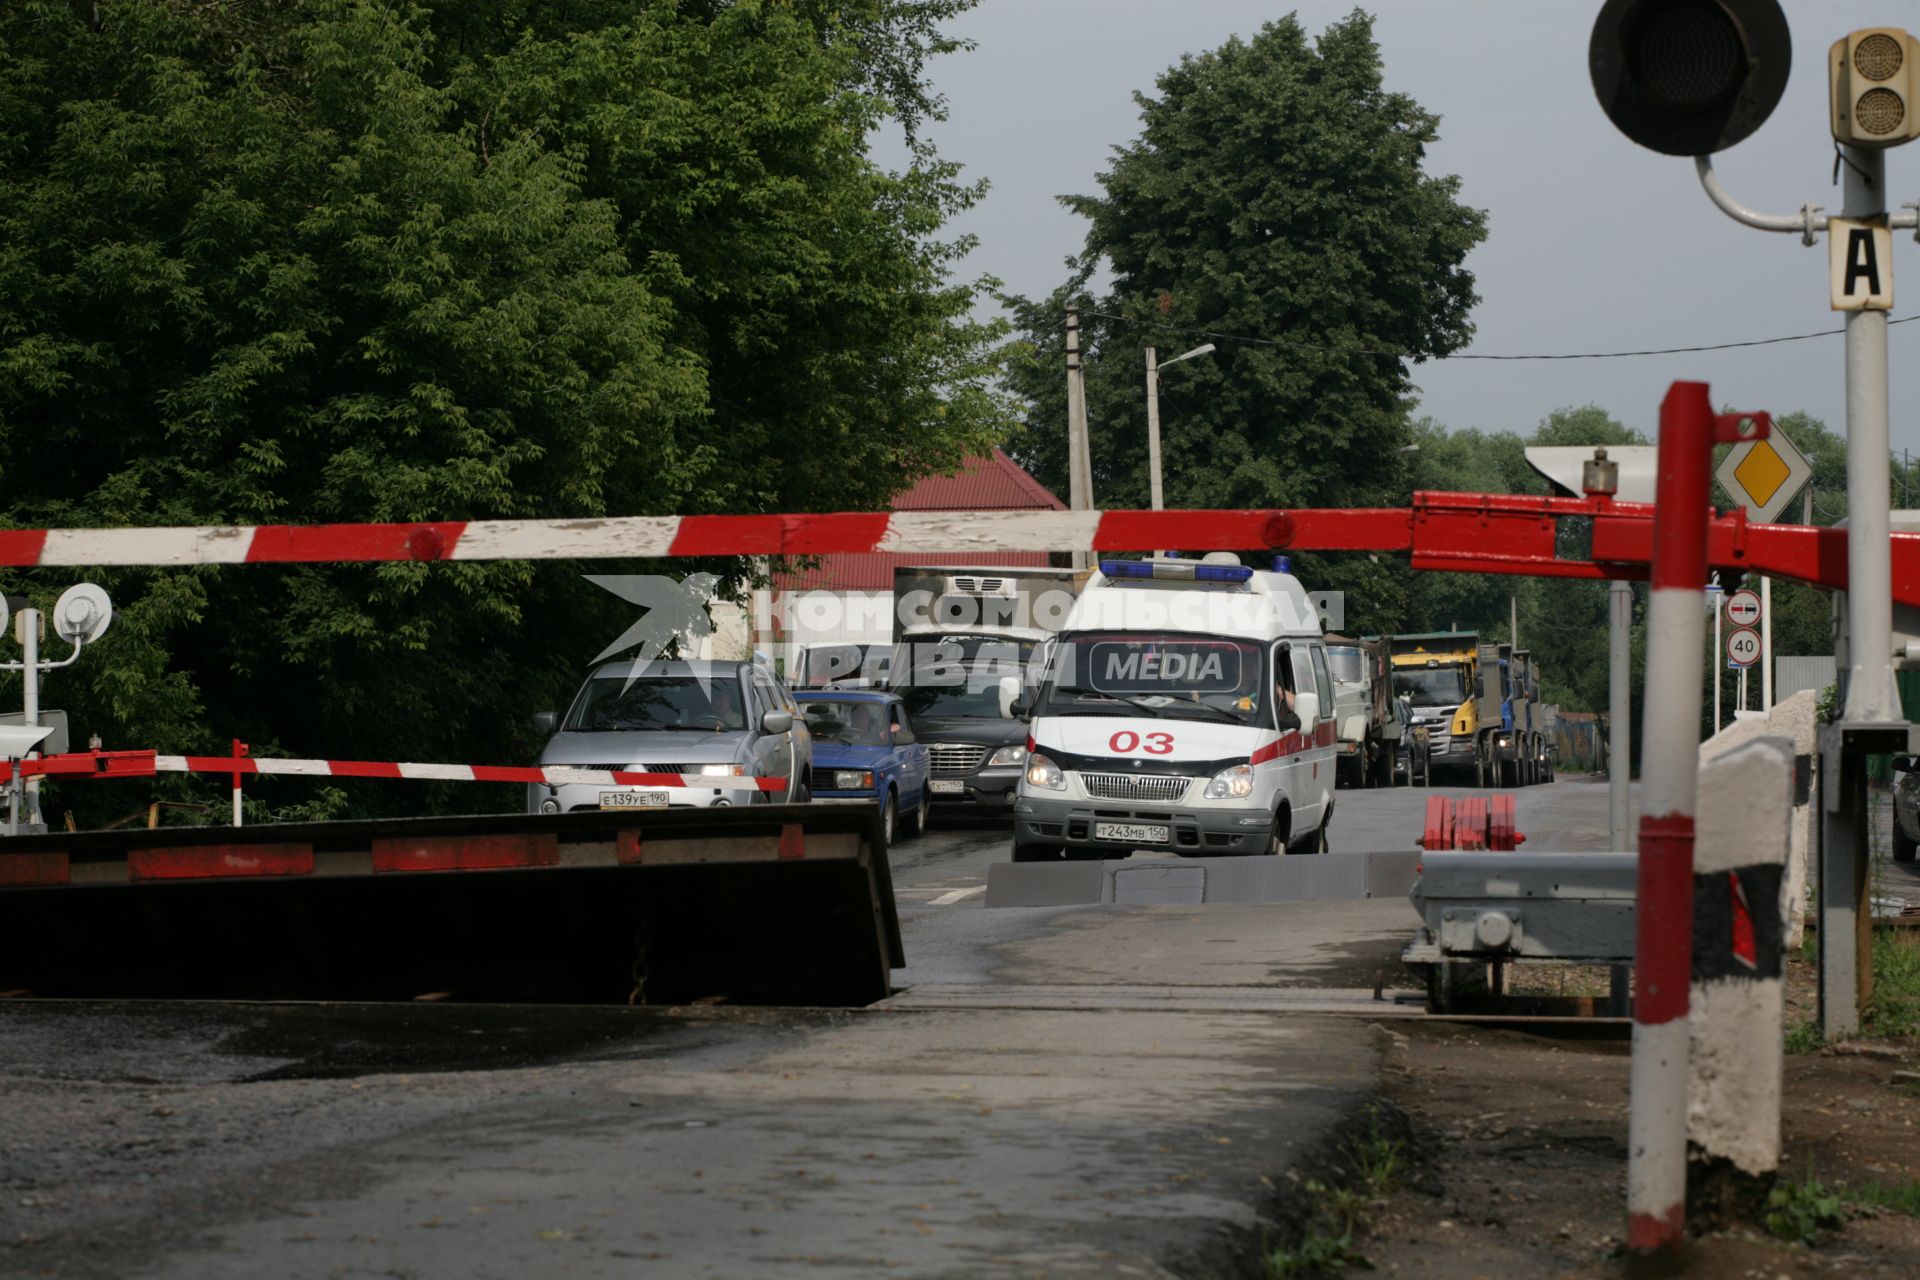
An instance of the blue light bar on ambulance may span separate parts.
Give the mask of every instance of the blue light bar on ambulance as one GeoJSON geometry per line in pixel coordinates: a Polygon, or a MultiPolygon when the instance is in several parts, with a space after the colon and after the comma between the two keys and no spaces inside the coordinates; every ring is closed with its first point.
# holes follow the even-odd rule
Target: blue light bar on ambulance
{"type": "Polygon", "coordinates": [[[1100,572],[1109,579],[1127,578],[1187,581],[1243,583],[1251,578],[1253,570],[1247,566],[1198,563],[1193,561],[1150,560],[1146,561],[1100,561],[1100,572]]]}

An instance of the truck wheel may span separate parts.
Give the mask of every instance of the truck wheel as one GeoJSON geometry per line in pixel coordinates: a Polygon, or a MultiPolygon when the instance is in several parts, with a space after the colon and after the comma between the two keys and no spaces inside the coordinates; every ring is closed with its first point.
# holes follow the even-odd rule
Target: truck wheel
{"type": "Polygon", "coordinates": [[[1896,815],[1893,827],[1892,856],[1894,861],[1900,863],[1913,863],[1920,848],[1920,843],[1904,835],[1896,815]]]}
{"type": "Polygon", "coordinates": [[[1012,861],[1018,863],[1028,862],[1061,861],[1065,850],[1060,846],[1026,842],[1022,842],[1016,839],[1012,846],[1012,861]]]}
{"type": "Polygon", "coordinates": [[[1489,773],[1487,756],[1488,752],[1476,746],[1474,762],[1474,788],[1483,788],[1487,786],[1489,773]]]}

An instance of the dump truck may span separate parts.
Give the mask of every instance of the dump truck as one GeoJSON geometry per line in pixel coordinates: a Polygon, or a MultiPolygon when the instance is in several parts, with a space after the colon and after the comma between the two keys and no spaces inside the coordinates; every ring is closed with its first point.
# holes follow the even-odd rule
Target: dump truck
{"type": "Polygon", "coordinates": [[[1408,698],[1417,724],[1428,731],[1430,766],[1457,776],[1471,773],[1474,786],[1493,785],[1498,771],[1497,747],[1507,684],[1497,645],[1483,645],[1475,632],[1439,632],[1393,636],[1389,643],[1394,694],[1408,698]]]}
{"type": "Polygon", "coordinates": [[[1389,661],[1390,637],[1357,638],[1329,634],[1324,640],[1334,689],[1334,719],[1336,735],[1336,780],[1341,787],[1391,786],[1394,778],[1394,745],[1389,739],[1393,718],[1390,704],[1392,695],[1389,661]]]}

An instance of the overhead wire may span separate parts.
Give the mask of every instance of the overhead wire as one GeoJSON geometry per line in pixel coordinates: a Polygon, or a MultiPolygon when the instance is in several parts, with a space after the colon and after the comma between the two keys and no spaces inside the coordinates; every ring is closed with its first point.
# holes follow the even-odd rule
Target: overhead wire
{"type": "MultiPolygon", "coordinates": [[[[1634,358],[1719,351],[1768,346],[1840,335],[1846,330],[1838,328],[1759,339],[1675,347],[1601,352],[1543,353],[1491,353],[1457,352],[1445,354],[1419,355],[1401,350],[1361,346],[1345,346],[1228,333],[1089,310],[1087,316],[1127,325],[1157,329],[1224,342],[1334,354],[1365,355],[1418,360],[1543,361],[1634,358]]],[[[1920,315],[1888,320],[1889,327],[1920,320],[1920,315]]]]}

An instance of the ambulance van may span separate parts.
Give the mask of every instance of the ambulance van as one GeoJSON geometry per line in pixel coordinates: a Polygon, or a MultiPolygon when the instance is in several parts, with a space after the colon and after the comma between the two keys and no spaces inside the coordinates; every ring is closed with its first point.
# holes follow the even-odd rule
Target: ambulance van
{"type": "Polygon", "coordinates": [[[1201,560],[1104,561],[1089,582],[1044,659],[1045,676],[1030,708],[1029,756],[1015,801],[1014,861],[1121,858],[1137,850],[1192,857],[1325,851],[1334,798],[1336,748],[1331,684],[1319,616],[1301,585],[1288,573],[1257,571],[1218,553],[1201,560]]]}

